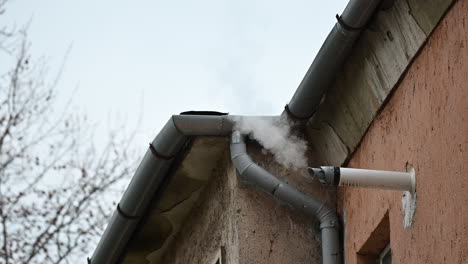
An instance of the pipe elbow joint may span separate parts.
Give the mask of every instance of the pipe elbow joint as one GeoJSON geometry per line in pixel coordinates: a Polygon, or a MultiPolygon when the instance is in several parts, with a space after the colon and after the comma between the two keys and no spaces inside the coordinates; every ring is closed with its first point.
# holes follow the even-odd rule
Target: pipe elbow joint
{"type": "Polygon", "coordinates": [[[320,229],[327,228],[339,228],[339,220],[336,212],[324,204],[323,204],[321,208],[319,209],[317,213],[317,217],[320,223],[320,229]]]}
{"type": "Polygon", "coordinates": [[[321,230],[325,228],[339,228],[339,223],[337,215],[333,212],[324,217],[320,219],[320,228],[321,230]]]}

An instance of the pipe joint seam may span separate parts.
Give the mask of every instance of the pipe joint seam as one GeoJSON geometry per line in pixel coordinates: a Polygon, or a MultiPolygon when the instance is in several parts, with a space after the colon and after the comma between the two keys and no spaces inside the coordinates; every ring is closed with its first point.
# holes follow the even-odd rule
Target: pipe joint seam
{"type": "Polygon", "coordinates": [[[320,228],[335,227],[339,226],[338,225],[338,218],[336,212],[328,207],[325,203],[323,203],[316,213],[317,217],[320,222],[320,228]]]}
{"type": "Polygon", "coordinates": [[[172,123],[175,129],[179,134],[184,135],[186,134],[182,132],[176,124],[175,120],[173,119],[178,115],[172,115],[171,117],[172,123]]]}
{"type": "Polygon", "coordinates": [[[227,114],[226,116],[222,116],[221,118],[220,131],[224,131],[225,129],[225,128],[227,121],[227,114]]]}
{"type": "Polygon", "coordinates": [[[245,177],[244,174],[244,172],[248,169],[253,165],[255,164],[252,162],[251,163],[247,165],[241,170],[238,169],[236,165],[236,169],[239,173],[241,177],[245,177]]]}
{"type": "Polygon", "coordinates": [[[335,216],[329,216],[322,220],[321,220],[320,224],[320,228],[321,230],[325,228],[338,228],[339,226],[338,218],[335,216]]]}
{"type": "Polygon", "coordinates": [[[238,158],[243,156],[247,156],[246,158],[249,158],[247,155],[246,153],[240,153],[236,154],[232,154],[231,156],[231,160],[233,161],[238,158]]]}

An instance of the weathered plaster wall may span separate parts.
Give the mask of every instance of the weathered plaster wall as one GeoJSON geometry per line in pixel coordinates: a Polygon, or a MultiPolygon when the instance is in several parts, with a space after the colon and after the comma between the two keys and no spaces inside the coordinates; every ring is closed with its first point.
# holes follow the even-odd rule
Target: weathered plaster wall
{"type": "Polygon", "coordinates": [[[221,247],[225,247],[227,262],[234,264],[239,263],[238,249],[239,245],[238,234],[236,219],[236,203],[234,198],[236,191],[236,179],[229,171],[233,169],[228,161],[229,159],[228,153],[225,150],[223,157],[218,164],[213,173],[210,184],[205,187],[201,192],[201,196],[199,202],[192,210],[189,217],[184,223],[182,228],[176,236],[175,241],[159,263],[163,263],[184,264],[191,263],[212,264],[217,253],[221,247]]]}
{"type": "MultiPolygon", "coordinates": [[[[239,184],[237,193],[239,241],[240,239],[239,250],[240,263],[251,264],[257,263],[261,264],[306,263],[321,263],[320,232],[318,224],[314,218],[306,216],[299,212],[291,209],[275,200],[268,194],[254,187],[244,184],[239,184]]],[[[318,185],[315,181],[304,175],[305,171],[289,171],[276,164],[270,155],[264,155],[258,146],[250,142],[248,151],[252,158],[261,166],[279,178],[294,185],[300,190],[322,201],[328,202],[330,206],[334,206],[333,194],[329,188],[318,185]]]]}
{"type": "Polygon", "coordinates": [[[403,171],[407,163],[412,164],[416,170],[417,180],[417,207],[413,226],[406,230],[402,227],[401,192],[348,188],[342,188],[338,190],[339,209],[346,223],[345,236],[346,264],[365,263],[358,261],[358,252],[387,211],[389,215],[390,237],[393,254],[393,263],[468,263],[468,190],[468,29],[468,1],[461,0],[456,2],[445,18],[433,33],[428,42],[409,69],[407,73],[386,106],[372,124],[358,149],[349,162],[350,167],[403,171]]]}
{"type": "MultiPolygon", "coordinates": [[[[305,263],[321,263],[320,234],[316,220],[292,210],[276,201],[268,194],[241,181],[229,160],[228,153],[224,153],[225,157],[214,172],[211,182],[202,192],[199,205],[194,208],[188,220],[177,235],[176,242],[165,255],[160,263],[211,263],[216,252],[221,246],[225,247],[228,264],[305,263]]],[[[286,170],[274,162],[272,156],[263,154],[260,147],[253,142],[249,142],[249,153],[261,166],[283,179],[288,179],[298,185],[300,189],[307,193],[318,193],[317,198],[329,202],[333,199],[327,187],[320,186],[300,173],[286,170]]]]}

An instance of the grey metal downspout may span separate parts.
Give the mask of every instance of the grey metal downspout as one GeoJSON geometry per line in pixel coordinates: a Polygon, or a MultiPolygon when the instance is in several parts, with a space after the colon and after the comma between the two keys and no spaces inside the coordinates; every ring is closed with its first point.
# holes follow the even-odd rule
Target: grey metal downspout
{"type": "Polygon", "coordinates": [[[289,103],[286,106],[283,115],[287,114],[292,120],[307,120],[315,113],[326,90],[332,85],[338,70],[342,65],[344,60],[348,56],[355,41],[358,37],[361,31],[365,26],[382,0],[350,0],[347,5],[341,16],[337,16],[338,21],[329,34],[304,77],[289,103]]]}
{"type": "Polygon", "coordinates": [[[270,173],[254,163],[247,153],[244,136],[237,131],[234,131],[231,136],[231,142],[230,147],[231,155],[231,159],[239,174],[242,178],[255,185],[279,200],[298,210],[315,217],[320,221],[320,225],[322,241],[322,262],[325,264],[340,264],[342,258],[341,254],[339,236],[339,225],[337,216],[334,210],[328,207],[323,203],[308,196],[299,191],[295,188],[283,182],[270,173]]]}

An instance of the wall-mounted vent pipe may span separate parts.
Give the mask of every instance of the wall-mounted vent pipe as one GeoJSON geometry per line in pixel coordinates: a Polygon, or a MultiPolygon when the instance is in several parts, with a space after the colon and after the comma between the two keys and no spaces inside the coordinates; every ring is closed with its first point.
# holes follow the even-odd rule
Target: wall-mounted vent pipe
{"type": "Polygon", "coordinates": [[[393,190],[408,191],[414,194],[416,186],[416,179],[414,171],[406,172],[383,171],[377,170],[358,169],[350,168],[345,168],[326,166],[318,168],[308,168],[308,171],[311,176],[318,179],[322,184],[327,185],[350,187],[362,187],[369,188],[393,190]]]}
{"type": "Polygon", "coordinates": [[[295,209],[305,213],[318,219],[320,224],[322,243],[322,264],[340,264],[342,258],[341,253],[339,235],[339,225],[337,216],[335,211],[327,206],[324,203],[304,194],[292,186],[283,182],[273,175],[253,162],[246,150],[246,145],[244,137],[240,132],[234,131],[231,136],[230,153],[231,151],[231,159],[240,176],[245,180],[261,189],[280,201],[295,209]]]}

